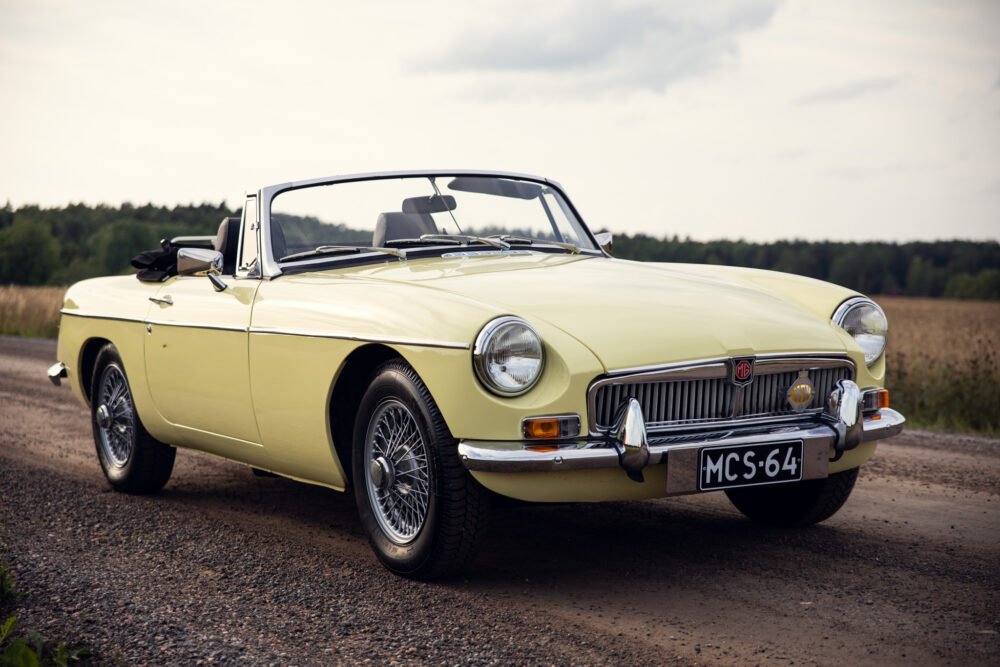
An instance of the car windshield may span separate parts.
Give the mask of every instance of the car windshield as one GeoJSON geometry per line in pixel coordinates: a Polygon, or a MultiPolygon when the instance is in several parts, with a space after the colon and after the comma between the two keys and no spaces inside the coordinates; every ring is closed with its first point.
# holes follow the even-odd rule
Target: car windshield
{"type": "Polygon", "coordinates": [[[357,250],[461,245],[489,250],[528,247],[564,252],[596,249],[582,225],[559,192],[545,184],[526,180],[488,176],[436,175],[385,178],[316,185],[284,191],[273,197],[270,210],[270,231],[273,255],[280,262],[294,262],[317,256],[332,257],[353,255],[357,250]]]}

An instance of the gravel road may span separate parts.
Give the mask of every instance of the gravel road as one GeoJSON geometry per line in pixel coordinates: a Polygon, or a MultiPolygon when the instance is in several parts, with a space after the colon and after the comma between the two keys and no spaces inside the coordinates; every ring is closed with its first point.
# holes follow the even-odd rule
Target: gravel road
{"type": "Polygon", "coordinates": [[[637,503],[513,507],[498,512],[486,547],[463,578],[429,585],[397,578],[380,568],[361,535],[351,496],[278,478],[256,478],[247,467],[182,449],[170,484],[155,498],[110,493],[96,460],[86,411],[65,387],[55,388],[43,376],[55,353],[53,342],[0,338],[0,562],[6,562],[24,596],[0,610],[43,634],[93,648],[100,658],[134,664],[321,664],[352,663],[536,664],[838,664],[998,664],[1000,644],[1000,440],[911,432],[880,446],[844,510],[823,525],[794,533],[761,528],[741,518],[721,494],[637,503]]]}

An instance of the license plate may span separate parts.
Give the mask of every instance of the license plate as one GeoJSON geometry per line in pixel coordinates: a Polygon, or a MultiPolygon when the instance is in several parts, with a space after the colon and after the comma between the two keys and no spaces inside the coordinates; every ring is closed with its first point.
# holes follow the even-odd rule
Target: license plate
{"type": "Polygon", "coordinates": [[[802,479],[802,457],[803,445],[802,441],[794,441],[761,445],[743,446],[729,446],[705,448],[699,451],[699,490],[704,491],[798,481],[802,479]]]}

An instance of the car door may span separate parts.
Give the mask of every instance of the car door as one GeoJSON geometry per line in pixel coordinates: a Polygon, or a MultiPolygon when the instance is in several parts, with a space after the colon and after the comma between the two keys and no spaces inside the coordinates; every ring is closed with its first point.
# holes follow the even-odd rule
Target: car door
{"type": "Polygon", "coordinates": [[[224,455],[235,454],[226,444],[238,446],[239,442],[259,446],[260,440],[251,400],[248,355],[248,331],[254,297],[260,283],[258,279],[223,276],[228,286],[224,291],[216,291],[206,276],[178,276],[164,283],[155,297],[147,318],[145,353],[147,382],[156,408],[165,420],[182,429],[182,444],[210,449],[212,442],[223,445],[224,455]],[[218,437],[200,438],[199,433],[218,437]]]}

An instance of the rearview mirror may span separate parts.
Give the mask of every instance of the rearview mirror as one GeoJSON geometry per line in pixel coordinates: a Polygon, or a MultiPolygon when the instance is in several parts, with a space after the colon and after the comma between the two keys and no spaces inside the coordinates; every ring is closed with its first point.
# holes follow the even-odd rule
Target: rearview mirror
{"type": "Polygon", "coordinates": [[[223,255],[219,251],[197,248],[182,248],[177,251],[177,269],[178,275],[196,276],[207,275],[216,291],[224,291],[228,285],[219,277],[223,268],[223,255]]]}
{"type": "Polygon", "coordinates": [[[455,210],[456,206],[456,201],[454,197],[449,195],[434,195],[426,197],[416,197],[408,198],[403,200],[401,209],[403,213],[418,214],[431,214],[455,210]]]}
{"type": "Polygon", "coordinates": [[[613,241],[613,235],[609,232],[601,232],[595,234],[595,239],[603,251],[609,255],[612,255],[613,241]]]}

